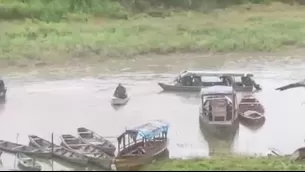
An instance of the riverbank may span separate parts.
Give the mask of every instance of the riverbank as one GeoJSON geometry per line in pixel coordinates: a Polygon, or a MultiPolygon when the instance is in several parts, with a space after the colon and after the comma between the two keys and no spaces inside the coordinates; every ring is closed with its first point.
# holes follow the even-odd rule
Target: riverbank
{"type": "Polygon", "coordinates": [[[0,21],[2,28],[0,32],[0,67],[12,66],[27,67],[32,67],[43,66],[54,64],[80,64],[85,62],[94,63],[102,63],[106,60],[111,59],[132,58],[136,56],[149,53],[158,54],[164,54],[176,52],[239,52],[276,51],[288,47],[300,47],[304,46],[305,18],[305,7],[301,6],[276,3],[269,5],[260,5],[248,4],[230,7],[225,9],[220,9],[207,12],[201,11],[169,11],[166,16],[155,16],[140,14],[134,15],[125,19],[117,19],[102,17],[79,17],[82,15],[69,15],[66,20],[60,21],[45,21],[32,19],[20,20],[4,20],[0,21]]]}
{"type": "Polygon", "coordinates": [[[217,156],[207,159],[183,160],[166,160],[154,163],[142,170],[149,171],[200,171],[211,170],[242,171],[259,171],[263,170],[272,171],[288,171],[305,170],[305,164],[301,162],[290,161],[288,158],[272,157],[252,157],[240,156],[227,155],[223,156],[217,156]]]}

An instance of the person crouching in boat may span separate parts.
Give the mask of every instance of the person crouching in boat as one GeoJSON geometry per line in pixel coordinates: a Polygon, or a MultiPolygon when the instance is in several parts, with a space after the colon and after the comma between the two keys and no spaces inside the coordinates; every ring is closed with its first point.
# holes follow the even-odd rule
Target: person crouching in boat
{"type": "Polygon", "coordinates": [[[114,97],[120,98],[123,99],[127,98],[126,89],[124,86],[121,85],[123,84],[119,84],[116,89],[114,93],[114,97]]]}
{"type": "Polygon", "coordinates": [[[245,74],[241,79],[244,86],[255,86],[253,87],[257,90],[262,90],[262,89],[259,84],[258,84],[251,78],[247,75],[245,74]]]}
{"type": "Polygon", "coordinates": [[[5,85],[3,80],[1,78],[0,80],[0,94],[1,92],[0,96],[3,92],[4,95],[5,89],[5,85]]]}

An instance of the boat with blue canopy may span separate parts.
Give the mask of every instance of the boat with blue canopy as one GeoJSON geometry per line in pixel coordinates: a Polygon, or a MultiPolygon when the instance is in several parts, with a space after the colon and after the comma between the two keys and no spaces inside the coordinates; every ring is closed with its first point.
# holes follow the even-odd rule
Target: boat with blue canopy
{"type": "Polygon", "coordinates": [[[120,135],[117,139],[118,143],[118,154],[115,160],[115,163],[117,170],[134,170],[139,168],[142,166],[150,163],[158,157],[162,155],[167,149],[168,141],[167,135],[168,133],[169,125],[167,122],[160,120],[155,120],[134,128],[125,130],[125,132],[120,135]]]}

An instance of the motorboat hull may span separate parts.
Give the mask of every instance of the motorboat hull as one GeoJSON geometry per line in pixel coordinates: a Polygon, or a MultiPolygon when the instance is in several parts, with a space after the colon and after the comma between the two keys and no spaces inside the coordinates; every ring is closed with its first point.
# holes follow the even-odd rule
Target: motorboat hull
{"type": "MultiPolygon", "coordinates": [[[[199,91],[203,88],[214,86],[215,85],[203,86],[188,86],[176,85],[172,84],[158,83],[158,84],[164,91],[173,92],[201,92],[199,91]]],[[[236,86],[234,88],[236,92],[254,92],[253,89],[253,87],[244,87],[236,86]]]]}

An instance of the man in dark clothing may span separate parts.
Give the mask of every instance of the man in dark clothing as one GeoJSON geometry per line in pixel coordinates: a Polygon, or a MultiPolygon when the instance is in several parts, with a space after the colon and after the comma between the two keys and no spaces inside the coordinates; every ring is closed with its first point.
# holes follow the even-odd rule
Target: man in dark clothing
{"type": "Polygon", "coordinates": [[[254,86],[256,90],[261,90],[261,88],[259,84],[255,83],[255,81],[247,75],[246,75],[241,78],[243,85],[248,86],[254,86]]]}
{"type": "Polygon", "coordinates": [[[0,81],[0,93],[1,93],[5,91],[5,87],[4,82],[1,78],[0,81]]]}
{"type": "Polygon", "coordinates": [[[190,76],[187,75],[182,78],[182,82],[183,86],[192,86],[193,80],[194,79],[190,76]]]}
{"type": "Polygon", "coordinates": [[[126,88],[120,84],[119,84],[116,89],[114,93],[114,96],[118,98],[125,99],[127,96],[126,92],[126,88]]]}
{"type": "Polygon", "coordinates": [[[1,101],[5,99],[6,95],[6,90],[4,82],[1,78],[0,80],[0,99],[1,101]]]}

